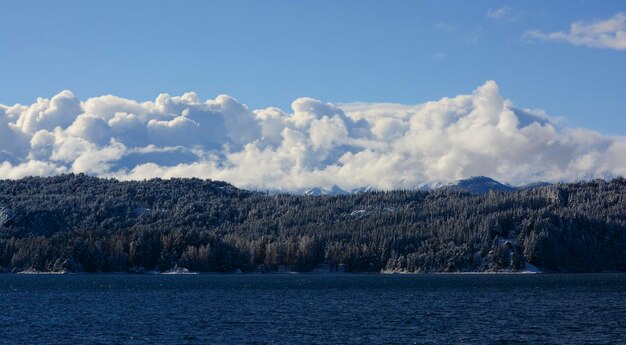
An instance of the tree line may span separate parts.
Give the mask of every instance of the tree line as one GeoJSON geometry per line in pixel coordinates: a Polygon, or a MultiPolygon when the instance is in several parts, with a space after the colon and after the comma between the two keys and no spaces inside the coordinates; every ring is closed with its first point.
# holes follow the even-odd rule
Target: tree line
{"type": "Polygon", "coordinates": [[[369,192],[336,196],[306,196],[266,193],[242,190],[224,182],[195,179],[156,179],[127,182],[70,174],[46,178],[38,177],[0,181],[0,272],[16,272],[31,269],[41,271],[134,272],[149,270],[163,271],[177,267],[201,272],[272,271],[283,269],[305,272],[320,266],[335,267],[342,265],[352,272],[417,272],[522,270],[529,263],[549,272],[626,271],[626,181],[622,178],[545,186],[540,188],[475,195],[457,190],[369,192]]]}

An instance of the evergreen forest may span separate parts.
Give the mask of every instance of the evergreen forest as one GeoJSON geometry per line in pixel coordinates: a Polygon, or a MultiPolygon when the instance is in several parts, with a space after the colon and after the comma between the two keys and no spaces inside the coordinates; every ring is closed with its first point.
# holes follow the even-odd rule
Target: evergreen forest
{"type": "Polygon", "coordinates": [[[266,193],[239,189],[225,182],[195,179],[154,179],[142,181],[122,181],[70,174],[52,177],[35,177],[0,181],[0,272],[18,272],[28,270],[47,272],[129,272],[164,271],[183,268],[198,272],[266,272],[287,271],[308,272],[324,267],[334,272],[339,267],[350,272],[450,272],[521,271],[533,264],[544,272],[583,272],[626,271],[626,180],[622,178],[553,185],[476,195],[463,190],[439,189],[431,191],[376,191],[334,196],[312,196],[266,193]]]}

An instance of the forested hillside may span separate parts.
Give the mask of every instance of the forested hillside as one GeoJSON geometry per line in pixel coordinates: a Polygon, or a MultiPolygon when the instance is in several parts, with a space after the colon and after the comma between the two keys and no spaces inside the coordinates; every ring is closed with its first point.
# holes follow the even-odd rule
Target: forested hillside
{"type": "Polygon", "coordinates": [[[270,195],[238,189],[224,182],[184,179],[121,182],[82,175],[0,180],[0,270],[6,272],[27,270],[54,271],[118,272],[186,268],[195,271],[273,271],[283,267],[297,271],[309,271],[321,264],[344,265],[349,271],[360,272],[400,271],[407,272],[520,270],[528,262],[548,272],[626,271],[626,180],[619,178],[608,181],[600,180],[478,195],[453,190],[372,192],[335,196],[270,195]]]}

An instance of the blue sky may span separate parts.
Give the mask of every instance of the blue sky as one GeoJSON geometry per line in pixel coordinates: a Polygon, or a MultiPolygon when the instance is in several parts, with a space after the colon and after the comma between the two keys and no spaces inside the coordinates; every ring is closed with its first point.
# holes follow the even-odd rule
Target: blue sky
{"type": "Polygon", "coordinates": [[[559,182],[626,175],[626,92],[626,3],[622,1],[290,1],[24,1],[0,1],[0,179],[85,172],[91,175],[124,179],[195,177],[229,181],[239,187],[295,191],[315,187],[348,189],[366,186],[386,189],[419,187],[422,183],[452,181],[482,174],[513,185],[539,181],[559,182]]]}
{"type": "Polygon", "coordinates": [[[286,110],[295,98],[307,96],[337,103],[361,101],[413,104],[468,92],[488,80],[497,81],[503,95],[523,107],[545,109],[551,116],[564,116],[570,126],[590,128],[608,134],[626,134],[626,96],[623,85],[626,78],[626,51],[572,45],[565,42],[530,40],[523,35],[531,29],[546,32],[567,31],[572,22],[604,20],[626,10],[626,3],[618,1],[397,1],[392,3],[380,1],[112,1],[96,3],[89,1],[2,1],[0,5],[0,74],[4,82],[0,84],[0,104],[30,104],[38,97],[50,97],[64,89],[69,89],[82,99],[105,94],[113,94],[139,100],[152,100],[161,92],[177,94],[193,90],[206,99],[226,92],[252,108],[278,106],[286,110]],[[488,15],[504,8],[499,18],[488,15]]]}

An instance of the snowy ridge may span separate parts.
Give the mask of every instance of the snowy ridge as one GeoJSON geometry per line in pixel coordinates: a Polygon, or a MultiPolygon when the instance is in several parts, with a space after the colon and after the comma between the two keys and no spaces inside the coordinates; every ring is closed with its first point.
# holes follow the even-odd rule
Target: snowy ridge
{"type": "Polygon", "coordinates": [[[330,195],[328,196],[342,195],[351,194],[335,185],[333,185],[330,190],[325,189],[321,187],[315,187],[307,190],[303,193],[304,195],[315,196],[330,195]]]}
{"type": "MultiPolygon", "coordinates": [[[[453,190],[467,191],[473,194],[482,195],[491,191],[498,192],[509,192],[517,190],[539,188],[551,185],[550,183],[544,182],[536,182],[520,186],[514,186],[502,183],[488,177],[482,176],[475,176],[469,178],[456,181],[439,181],[431,183],[422,183],[414,188],[418,191],[429,191],[447,188],[453,190]]],[[[327,195],[339,195],[363,193],[378,191],[377,188],[371,185],[355,188],[348,192],[333,184],[332,189],[328,190],[321,187],[314,187],[305,191],[304,195],[316,196],[327,195]]]]}

